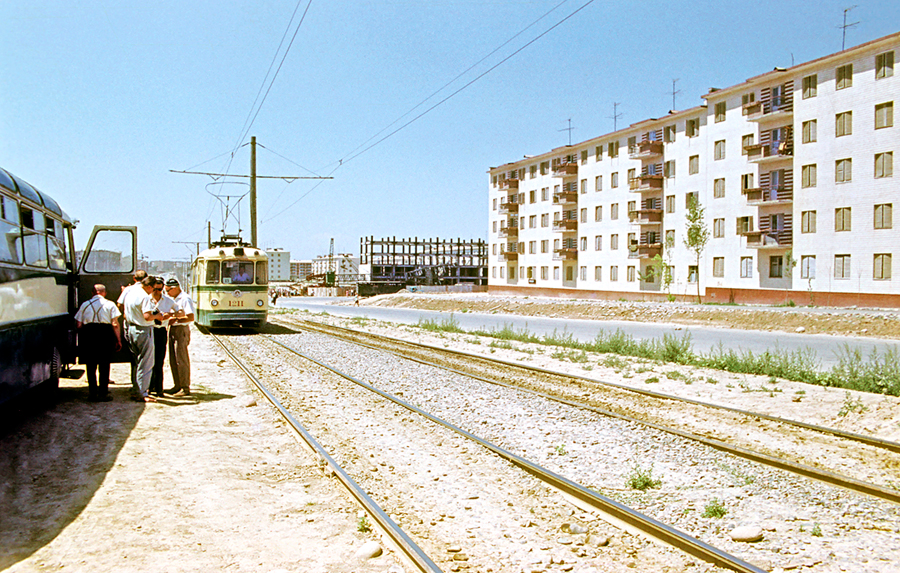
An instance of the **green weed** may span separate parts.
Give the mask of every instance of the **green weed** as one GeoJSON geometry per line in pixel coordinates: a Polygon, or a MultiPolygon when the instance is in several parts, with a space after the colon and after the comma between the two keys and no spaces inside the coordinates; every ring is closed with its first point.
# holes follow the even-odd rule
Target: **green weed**
{"type": "Polygon", "coordinates": [[[707,518],[721,518],[726,515],[727,511],[723,504],[716,498],[714,498],[709,502],[707,503],[702,514],[702,517],[707,518]]]}
{"type": "Polygon", "coordinates": [[[630,473],[626,477],[626,484],[628,488],[644,491],[651,488],[656,488],[660,487],[662,483],[660,479],[654,479],[652,475],[653,466],[651,464],[650,468],[644,469],[637,463],[632,468],[630,473]]]}

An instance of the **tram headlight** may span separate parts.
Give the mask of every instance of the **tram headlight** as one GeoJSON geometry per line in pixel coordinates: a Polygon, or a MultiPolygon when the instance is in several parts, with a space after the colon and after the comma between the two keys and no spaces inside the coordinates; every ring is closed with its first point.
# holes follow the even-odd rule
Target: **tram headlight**
{"type": "Polygon", "coordinates": [[[214,307],[218,306],[219,302],[215,299],[211,299],[210,301],[210,305],[214,307]]]}
{"type": "Polygon", "coordinates": [[[257,306],[260,307],[264,306],[264,302],[262,299],[258,299],[256,302],[257,306]]]}

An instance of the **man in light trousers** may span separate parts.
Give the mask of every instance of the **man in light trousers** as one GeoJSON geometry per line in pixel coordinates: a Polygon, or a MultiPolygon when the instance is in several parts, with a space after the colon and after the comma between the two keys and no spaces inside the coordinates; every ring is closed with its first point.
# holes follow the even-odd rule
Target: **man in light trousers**
{"type": "Polygon", "coordinates": [[[191,395],[190,382],[190,363],[188,351],[188,346],[190,342],[190,323],[194,320],[195,306],[193,301],[188,294],[180,289],[180,285],[177,279],[171,278],[166,283],[167,294],[174,299],[176,304],[183,311],[183,316],[170,319],[169,324],[168,352],[173,383],[173,387],[164,392],[178,397],[191,395]]]}
{"type": "Polygon", "coordinates": [[[125,338],[132,353],[131,366],[131,378],[133,390],[133,400],[141,402],[156,402],[154,398],[150,397],[148,392],[154,363],[154,350],[152,332],[154,319],[164,321],[169,319],[173,315],[160,313],[155,307],[153,300],[151,296],[155,279],[151,277],[146,277],[141,281],[140,286],[127,289],[123,302],[125,322],[125,338]]]}

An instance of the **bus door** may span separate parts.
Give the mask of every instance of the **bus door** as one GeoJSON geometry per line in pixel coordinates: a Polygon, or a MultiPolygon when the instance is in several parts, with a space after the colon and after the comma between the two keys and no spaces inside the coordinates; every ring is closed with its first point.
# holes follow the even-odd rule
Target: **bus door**
{"type": "MultiPolygon", "coordinates": [[[[77,260],[77,276],[75,281],[78,305],[91,298],[93,285],[102,284],[106,286],[108,299],[114,302],[119,298],[123,288],[133,284],[133,274],[136,270],[137,252],[137,228],[132,226],[95,226],[86,247],[77,260]]],[[[122,316],[119,321],[124,347],[113,357],[112,362],[130,362],[131,355],[124,341],[124,328],[122,316]]]]}

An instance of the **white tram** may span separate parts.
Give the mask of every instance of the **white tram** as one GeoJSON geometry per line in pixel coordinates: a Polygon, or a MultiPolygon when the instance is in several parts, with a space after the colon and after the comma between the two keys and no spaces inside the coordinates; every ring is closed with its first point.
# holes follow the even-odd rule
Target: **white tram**
{"type": "MultiPolygon", "coordinates": [[[[137,253],[137,233],[135,227],[95,227],[85,251],[75,252],[73,240],[74,222],[50,196],[5,170],[0,169],[0,406],[34,387],[42,386],[52,388],[58,385],[60,371],[76,360],[76,339],[74,315],[79,303],[90,298],[92,285],[99,283],[106,285],[110,297],[115,300],[122,286],[130,284],[137,253]]],[[[117,354],[115,361],[128,361],[127,350],[117,354]]]]}
{"type": "Polygon", "coordinates": [[[268,306],[268,280],[267,257],[264,251],[237,241],[221,241],[201,252],[191,265],[191,279],[190,294],[196,305],[195,319],[199,326],[208,328],[229,327],[260,329],[266,325],[268,306]]]}

